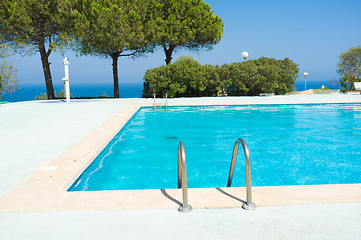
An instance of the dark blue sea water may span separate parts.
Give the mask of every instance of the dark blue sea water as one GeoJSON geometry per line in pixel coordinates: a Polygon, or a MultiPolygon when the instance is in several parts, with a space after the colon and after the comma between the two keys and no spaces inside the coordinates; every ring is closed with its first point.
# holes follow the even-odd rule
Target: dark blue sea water
{"type": "MultiPolygon", "coordinates": [[[[109,96],[113,96],[113,84],[97,84],[81,85],[71,84],[70,87],[71,94],[75,97],[97,97],[105,94],[105,93],[109,96]]],[[[0,100],[10,102],[27,101],[34,100],[37,95],[40,96],[41,93],[46,93],[45,84],[37,85],[33,85],[19,84],[18,86],[19,90],[11,94],[7,94],[0,100]]],[[[140,98],[142,95],[143,83],[120,83],[119,88],[120,98],[140,98]]],[[[330,81],[324,80],[318,81],[307,81],[307,89],[314,89],[321,88],[322,85],[331,89],[335,89],[338,87],[330,81]]],[[[304,80],[296,80],[295,84],[296,90],[300,91],[304,90],[304,80]]],[[[54,88],[57,94],[63,89],[63,85],[54,85],[54,88]]]]}
{"type": "MultiPolygon", "coordinates": [[[[312,80],[306,82],[306,88],[309,89],[320,89],[322,86],[323,85],[328,88],[331,89],[340,89],[341,87],[338,83],[338,81],[336,80],[312,80]]],[[[304,91],[305,89],[305,83],[304,79],[299,79],[295,81],[295,86],[297,91],[304,91]]]]}
{"type": "MultiPolygon", "coordinates": [[[[113,84],[98,84],[80,85],[70,84],[70,91],[73,97],[97,97],[105,94],[112,97],[113,95],[113,84]]],[[[39,85],[31,85],[19,84],[18,87],[20,89],[10,95],[8,94],[3,97],[1,101],[15,102],[22,101],[27,101],[34,100],[36,96],[40,96],[42,93],[46,93],[46,89],[45,84],[39,85]]],[[[127,83],[125,84],[119,84],[119,93],[121,98],[140,98],[142,95],[143,83],[127,83]]],[[[64,85],[54,85],[54,89],[57,94],[64,88],[64,85]]]]}

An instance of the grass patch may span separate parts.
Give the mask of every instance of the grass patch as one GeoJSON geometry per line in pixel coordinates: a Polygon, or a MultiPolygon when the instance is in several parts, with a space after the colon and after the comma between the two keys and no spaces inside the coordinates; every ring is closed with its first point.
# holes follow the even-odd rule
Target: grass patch
{"type": "Polygon", "coordinates": [[[316,94],[330,94],[332,91],[330,89],[326,88],[323,88],[319,89],[312,89],[313,93],[316,94]]]}

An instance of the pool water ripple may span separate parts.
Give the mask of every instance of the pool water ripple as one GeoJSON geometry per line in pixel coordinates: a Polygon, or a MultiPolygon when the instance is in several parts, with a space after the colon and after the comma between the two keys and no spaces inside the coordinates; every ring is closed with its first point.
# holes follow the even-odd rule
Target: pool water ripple
{"type": "MultiPolygon", "coordinates": [[[[179,141],[183,141],[186,149],[189,188],[210,187],[225,187],[234,143],[237,138],[241,137],[245,139],[250,149],[252,173],[252,184],[256,186],[264,186],[361,183],[361,104],[309,104],[304,105],[217,106],[199,107],[168,107],[167,111],[163,110],[155,111],[151,108],[141,108],[100,154],[71,187],[69,191],[96,190],[153,189],[177,188],[177,150],[179,141]]],[[[243,152],[239,152],[232,186],[245,186],[245,170],[243,152]]]]}

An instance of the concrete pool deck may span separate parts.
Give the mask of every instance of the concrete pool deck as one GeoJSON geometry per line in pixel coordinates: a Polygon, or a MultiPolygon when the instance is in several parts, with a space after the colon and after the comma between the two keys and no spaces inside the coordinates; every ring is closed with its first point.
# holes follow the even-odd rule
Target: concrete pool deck
{"type": "MultiPolygon", "coordinates": [[[[106,217],[126,223],[125,227],[114,229],[120,223],[105,226],[110,232],[103,238],[115,238],[124,236],[130,239],[147,239],[146,235],[138,233],[131,237],[131,227],[144,227],[144,233],[167,239],[167,230],[161,232],[162,222],[166,222],[170,229],[175,229],[178,224],[189,224],[182,221],[187,219],[195,224],[188,238],[200,237],[201,233],[205,228],[214,233],[217,224],[225,230],[223,237],[243,236],[238,227],[228,230],[233,223],[223,217],[228,214],[258,222],[253,227],[240,220],[235,220],[235,224],[242,224],[251,228],[246,233],[261,236],[255,226],[262,227],[261,222],[271,227],[283,222],[285,227],[298,228],[304,226],[318,226],[310,231],[327,239],[357,239],[361,234],[361,188],[359,184],[332,186],[315,186],[314,190],[294,191],[280,190],[279,187],[266,189],[254,188],[254,202],[261,207],[252,213],[237,208],[225,209],[196,209],[187,217],[176,211],[180,197],[180,190],[157,190],[160,205],[154,205],[153,199],[148,199],[147,191],[128,199],[124,197],[127,193],[119,191],[104,192],[100,198],[92,193],[76,193],[79,197],[73,198],[74,193],[66,193],[66,188],[89,162],[100,150],[90,145],[102,138],[98,146],[102,146],[114,136],[114,129],[119,129],[123,123],[114,125],[113,119],[126,121],[139,105],[153,105],[153,99],[105,99],[103,100],[75,101],[69,104],[57,101],[25,102],[1,105],[0,110],[1,125],[0,130],[1,135],[0,184],[0,233],[7,233],[7,239],[22,239],[14,237],[35,231],[30,226],[37,228],[49,221],[56,223],[67,221],[59,225],[75,224],[74,228],[84,229],[96,223],[70,221],[66,219],[83,219],[92,218],[99,223],[106,217]],[[86,153],[87,161],[81,161],[84,155],[74,158],[69,152],[78,150],[88,146],[86,153]],[[334,224],[337,222],[330,217],[334,217],[347,224],[350,232],[345,232],[334,224]],[[23,233],[15,231],[17,222],[25,224],[27,228],[23,233]],[[312,224],[305,219],[312,215],[319,216],[320,222],[312,224]],[[269,204],[260,193],[266,191],[264,195],[273,200],[278,197],[275,204],[269,204]],[[131,211],[118,209],[145,209],[150,207],[157,210],[141,210],[131,211]],[[202,224],[195,220],[202,216],[207,219],[202,224]],[[46,171],[46,166],[56,166],[57,169],[46,171]],[[273,206],[284,204],[303,204],[292,206],[273,206]],[[324,198],[309,198],[316,193],[324,198]],[[38,218],[38,225],[32,221],[32,217],[38,218]],[[290,218],[299,219],[298,223],[289,221],[290,218]],[[48,187],[55,191],[42,191],[48,187]],[[328,205],[315,205],[315,203],[328,203],[328,205]],[[160,232],[152,232],[151,226],[160,232]],[[276,211],[283,212],[281,217],[276,211]],[[204,228],[198,231],[196,226],[204,228]],[[92,135],[96,140],[89,140],[92,135]],[[272,222],[264,222],[267,218],[272,222]],[[135,217],[139,217],[138,224],[135,217]],[[286,198],[285,202],[279,201],[286,198]]],[[[168,105],[215,105],[324,103],[361,102],[361,95],[311,95],[307,96],[238,97],[168,99],[168,105]]],[[[196,193],[197,189],[190,191],[190,203],[194,208],[211,207],[223,208],[240,206],[245,195],[242,188],[212,189],[205,193],[196,193]],[[192,196],[199,195],[198,199],[208,199],[216,193],[218,202],[225,198],[226,205],[201,206],[205,201],[192,201],[192,196]]],[[[63,239],[59,236],[71,236],[66,233],[58,234],[48,232],[51,227],[47,230],[37,229],[46,236],[32,239],[47,239],[52,238],[63,239]]],[[[280,229],[273,235],[263,228],[264,237],[282,238],[282,236],[300,236],[287,234],[280,229]]],[[[164,104],[165,99],[157,99],[156,104],[164,104]]],[[[219,239],[223,230],[218,228],[218,237],[210,239],[219,239]]],[[[82,235],[92,240],[87,232],[82,235]]],[[[174,238],[185,239],[187,235],[174,238]]],[[[95,228],[90,231],[97,235],[95,228]]]]}

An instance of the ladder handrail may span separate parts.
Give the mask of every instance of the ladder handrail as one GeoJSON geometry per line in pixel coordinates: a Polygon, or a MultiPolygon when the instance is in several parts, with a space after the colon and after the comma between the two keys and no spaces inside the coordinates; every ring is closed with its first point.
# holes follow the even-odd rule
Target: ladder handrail
{"type": "Polygon", "coordinates": [[[239,143],[241,143],[243,148],[245,157],[246,173],[246,184],[247,198],[247,202],[243,204],[243,208],[247,210],[253,210],[257,207],[256,206],[252,201],[252,195],[251,176],[250,155],[248,147],[246,143],[242,138],[238,138],[235,143],[233,151],[232,159],[230,169],[227,185],[227,187],[231,187],[231,186],[235,164],[238,151],[239,143]]]}
{"type": "Polygon", "coordinates": [[[187,181],[186,162],[186,158],[185,149],[184,145],[182,141],[179,142],[178,153],[178,188],[182,187],[182,190],[183,204],[177,209],[181,212],[185,213],[189,212],[193,209],[192,208],[188,203],[188,198],[187,181]]]}
{"type": "Polygon", "coordinates": [[[154,92],[154,104],[153,102],[154,112],[156,109],[156,94],[154,92]]]}
{"type": "MultiPolygon", "coordinates": [[[[154,98],[153,104],[154,112],[156,109],[156,94],[155,93],[153,94],[154,98]]],[[[165,109],[167,110],[168,103],[168,99],[167,94],[166,92],[165,103],[165,109]]]]}

